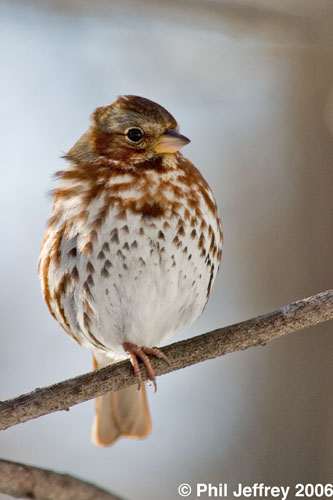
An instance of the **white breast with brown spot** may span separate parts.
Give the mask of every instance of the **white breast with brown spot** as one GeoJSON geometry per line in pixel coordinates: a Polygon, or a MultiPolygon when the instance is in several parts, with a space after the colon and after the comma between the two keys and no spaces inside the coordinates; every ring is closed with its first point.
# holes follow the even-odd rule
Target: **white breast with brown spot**
{"type": "MultiPolygon", "coordinates": [[[[74,201],[69,199],[67,208],[62,207],[62,214],[57,223],[57,227],[46,239],[41,256],[41,275],[47,273],[47,279],[44,283],[44,294],[49,293],[52,312],[65,329],[81,343],[94,350],[103,350],[113,359],[127,357],[121,345],[124,341],[148,347],[157,346],[167,338],[194,321],[201,313],[206,303],[211,286],[215,279],[219,263],[216,247],[219,252],[222,243],[219,223],[202,196],[200,202],[201,218],[196,217],[184,198],[176,212],[166,209],[163,214],[126,212],[125,216],[119,217],[119,206],[110,207],[101,227],[94,229],[92,223],[103,206],[104,200],[92,200],[88,208],[89,220],[82,224],[77,217],[73,221],[74,201]],[[46,269],[47,259],[54,246],[54,235],[62,231],[59,265],[52,264],[46,269]],[[213,240],[216,244],[214,254],[209,251],[213,240]],[[68,220],[72,221],[69,229],[63,229],[68,220]]],[[[154,196],[162,177],[151,174],[150,195],[154,196]]],[[[138,194],[124,191],[121,196],[132,200],[138,194]]],[[[182,172],[175,172],[175,183],[182,172]]]]}

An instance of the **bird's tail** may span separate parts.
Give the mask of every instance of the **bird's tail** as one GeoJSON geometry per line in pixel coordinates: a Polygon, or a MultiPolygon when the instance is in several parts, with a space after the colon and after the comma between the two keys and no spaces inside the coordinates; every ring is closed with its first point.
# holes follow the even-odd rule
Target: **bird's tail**
{"type": "MultiPolygon", "coordinates": [[[[145,387],[143,382],[139,391],[136,385],[116,392],[108,393],[100,397],[96,398],[96,409],[94,422],[92,432],[92,441],[97,446],[108,446],[114,443],[118,439],[122,437],[141,439],[145,438],[151,431],[151,420],[148,405],[145,387]]],[[[110,358],[98,353],[98,356],[94,356],[94,369],[101,368],[110,364],[110,358]]]]}

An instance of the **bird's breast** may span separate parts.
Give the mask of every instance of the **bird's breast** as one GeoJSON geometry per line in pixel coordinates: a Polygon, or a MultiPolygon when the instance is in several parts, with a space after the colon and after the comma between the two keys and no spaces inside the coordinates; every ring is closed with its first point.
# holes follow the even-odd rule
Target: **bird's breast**
{"type": "Polygon", "coordinates": [[[140,176],[131,174],[115,175],[107,180],[101,190],[95,189],[94,195],[83,188],[81,201],[73,202],[73,198],[68,198],[69,206],[59,197],[54,209],[58,214],[57,222],[51,227],[42,252],[41,263],[42,273],[46,279],[52,312],[63,325],[81,342],[102,350],[117,352],[122,342],[127,341],[146,346],[158,345],[168,336],[194,321],[202,311],[217,273],[221,255],[222,235],[214,199],[206,183],[185,170],[162,172],[150,172],[140,176]],[[58,260],[47,268],[47,253],[54,251],[57,241],[58,260]]]}

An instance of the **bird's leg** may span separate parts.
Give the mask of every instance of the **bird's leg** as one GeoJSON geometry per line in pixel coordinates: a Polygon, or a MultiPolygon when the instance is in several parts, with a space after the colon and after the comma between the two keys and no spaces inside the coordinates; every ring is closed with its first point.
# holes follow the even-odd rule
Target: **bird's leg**
{"type": "Polygon", "coordinates": [[[158,348],[141,347],[134,344],[127,342],[122,343],[124,349],[129,356],[133,367],[134,373],[138,381],[138,389],[140,389],[142,380],[138,361],[138,357],[143,362],[146,368],[148,375],[149,380],[151,380],[154,386],[154,393],[157,390],[156,377],[153,369],[148,355],[152,355],[158,358],[163,359],[171,366],[171,363],[167,356],[158,348]]]}

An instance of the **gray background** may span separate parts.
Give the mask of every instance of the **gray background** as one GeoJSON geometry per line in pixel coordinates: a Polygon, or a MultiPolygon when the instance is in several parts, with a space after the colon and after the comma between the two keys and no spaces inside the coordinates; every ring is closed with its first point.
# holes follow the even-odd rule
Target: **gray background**
{"type": "MultiPolygon", "coordinates": [[[[226,237],[222,266],[204,315],[181,337],[190,336],[260,314],[332,286],[333,10],[332,1],[281,1],[152,2],[0,1],[1,101],[1,207],[1,301],[0,400],[91,370],[91,353],[73,343],[51,317],[41,297],[36,267],[45,221],[51,211],[51,200],[44,194],[55,185],[50,176],[64,165],[60,157],[89,126],[89,116],[95,107],[112,102],[118,94],[133,93],[161,102],[177,119],[183,133],[193,141],[183,152],[199,167],[215,192],[226,237]]],[[[153,435],[141,442],[122,440],[109,449],[95,449],[90,442],[93,401],[10,429],[0,434],[0,453],[2,457],[71,473],[106,487],[129,500],[178,499],[177,486],[181,482],[244,483],[264,482],[269,485],[292,485],[299,482],[327,482],[332,468],[331,325],[325,325],[279,339],[266,346],[207,362],[158,379],[158,394],[148,391],[153,420],[153,435]]]]}

